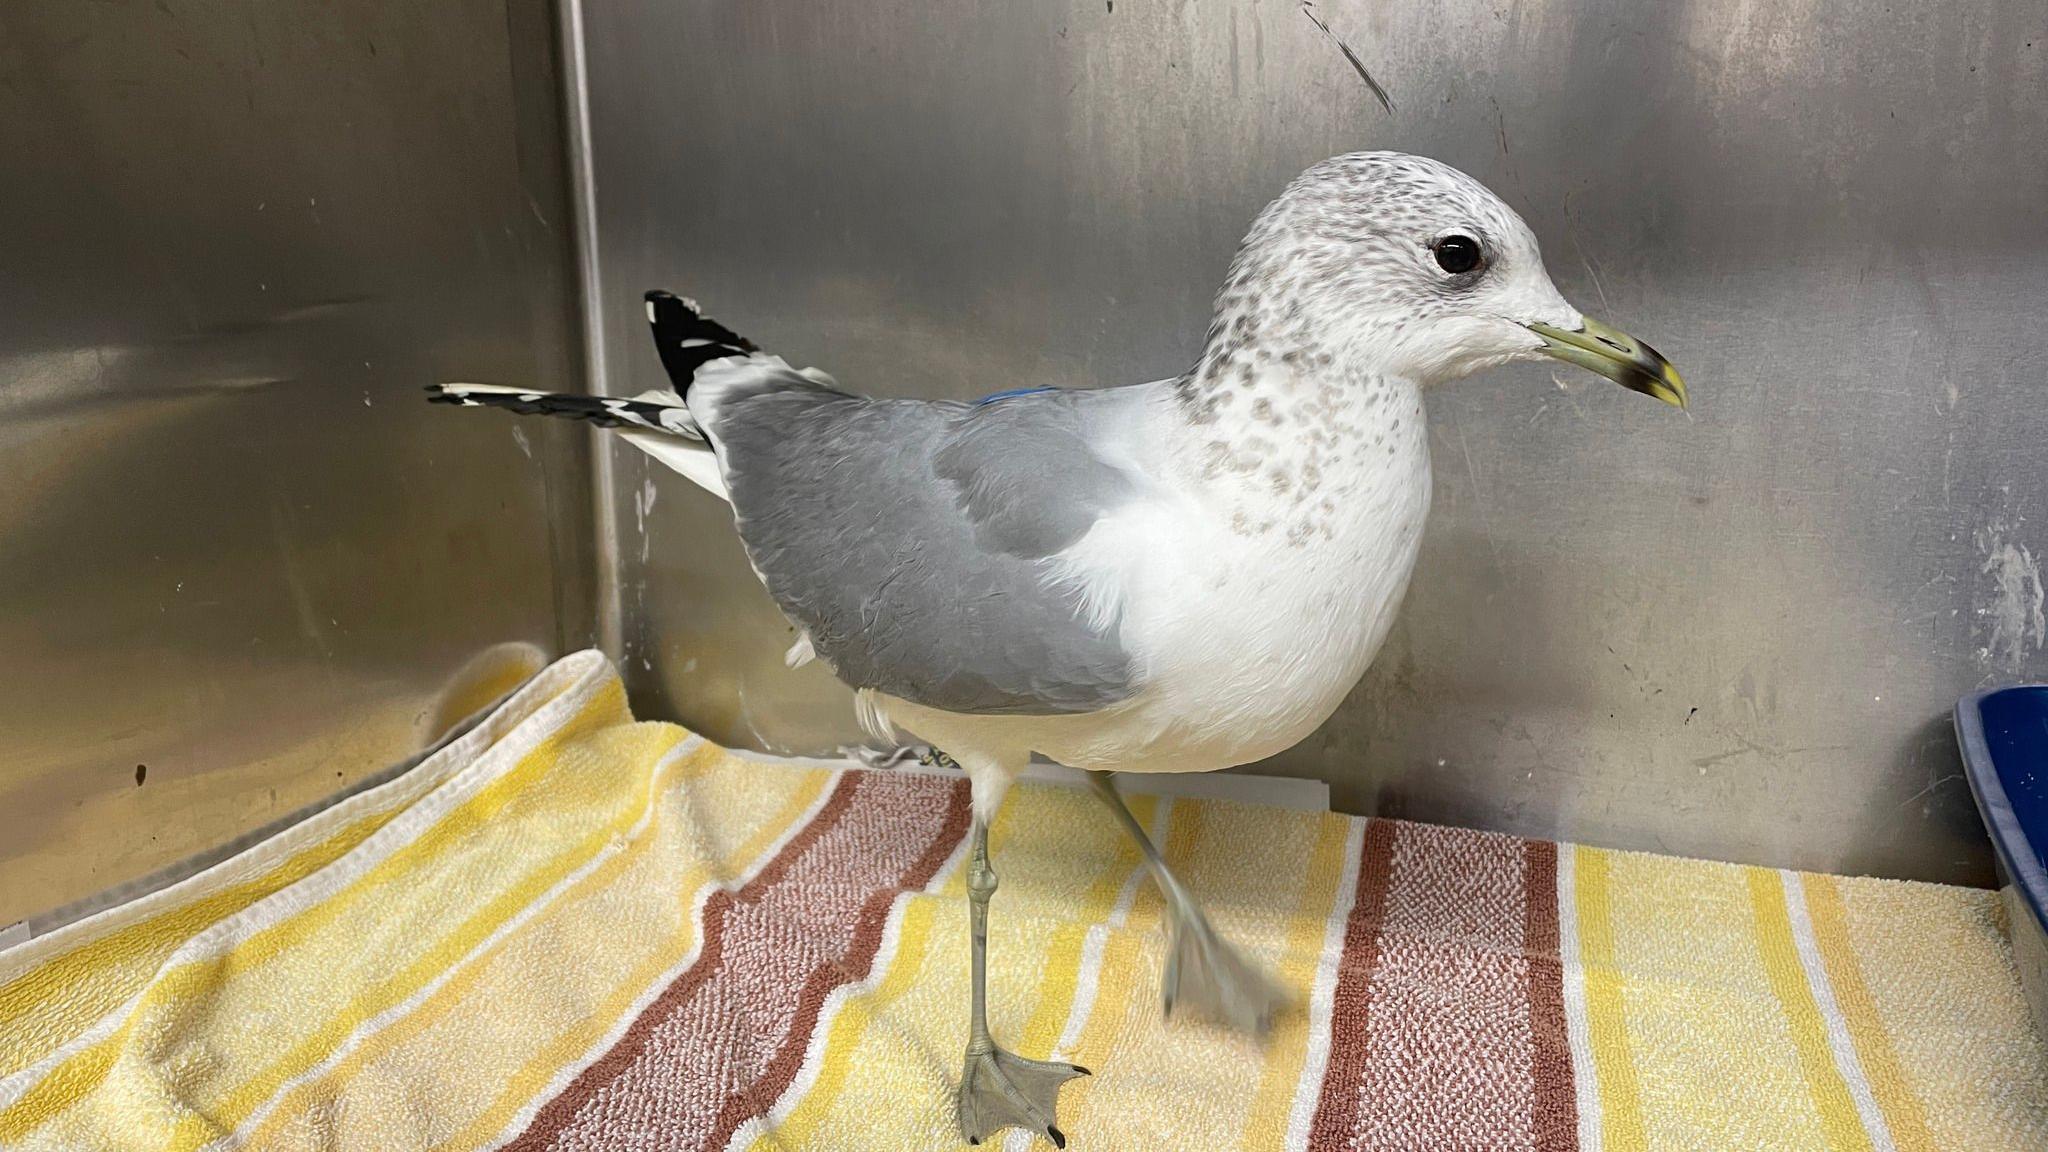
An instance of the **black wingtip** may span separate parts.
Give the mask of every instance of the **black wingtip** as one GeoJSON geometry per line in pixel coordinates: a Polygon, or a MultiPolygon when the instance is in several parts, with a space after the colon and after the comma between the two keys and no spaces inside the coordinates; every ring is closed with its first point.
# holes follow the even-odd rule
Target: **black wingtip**
{"type": "Polygon", "coordinates": [[[712,360],[748,355],[760,351],[755,344],[714,320],[704,316],[693,301],[659,289],[646,291],[643,297],[657,350],[678,394],[687,396],[689,384],[698,369],[712,360]]]}
{"type": "Polygon", "coordinates": [[[657,289],[646,292],[643,298],[648,307],[649,321],[658,328],[665,324],[681,323],[697,318],[699,314],[693,303],[666,291],[657,289]]]}
{"type": "Polygon", "coordinates": [[[1049,1125],[1044,1132],[1056,1149],[1063,1150],[1066,1146],[1067,1140],[1065,1135],[1057,1126],[1049,1125]]]}

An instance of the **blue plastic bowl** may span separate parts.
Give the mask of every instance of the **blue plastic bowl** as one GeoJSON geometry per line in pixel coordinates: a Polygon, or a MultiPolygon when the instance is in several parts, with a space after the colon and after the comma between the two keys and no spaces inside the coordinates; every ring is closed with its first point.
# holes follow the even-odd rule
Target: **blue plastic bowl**
{"type": "Polygon", "coordinates": [[[1955,723],[1968,782],[1993,845],[2006,895],[2014,955],[2038,1029],[2048,1037],[2048,855],[2048,744],[2048,685],[2022,685],[1967,695],[1956,704],[1955,723]]]}

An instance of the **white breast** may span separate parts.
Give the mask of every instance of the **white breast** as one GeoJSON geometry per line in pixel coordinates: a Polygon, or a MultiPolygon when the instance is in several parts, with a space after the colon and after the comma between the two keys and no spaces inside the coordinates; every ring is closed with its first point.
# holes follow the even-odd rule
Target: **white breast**
{"type": "Polygon", "coordinates": [[[1063,763],[1128,771],[1207,771],[1249,762],[1290,747],[1322,723],[1349,693],[1385,639],[1414,566],[1430,497],[1430,475],[1421,398],[1411,385],[1386,385],[1378,394],[1348,390],[1290,403],[1277,393],[1263,411],[1278,417],[1243,429],[1190,425],[1164,467],[1180,470],[1169,485],[1096,526],[1072,555],[1075,565],[1108,575],[1097,586],[1114,590],[1124,643],[1142,667],[1147,688],[1135,700],[1110,712],[1048,726],[1034,737],[1034,750],[1063,763]]]}

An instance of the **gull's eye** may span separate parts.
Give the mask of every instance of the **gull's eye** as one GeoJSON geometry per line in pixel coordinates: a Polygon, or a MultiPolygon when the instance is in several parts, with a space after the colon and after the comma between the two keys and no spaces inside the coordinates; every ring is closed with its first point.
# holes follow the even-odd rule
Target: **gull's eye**
{"type": "Polygon", "coordinates": [[[1477,240],[1462,234],[1452,234],[1437,239],[1431,246],[1437,263],[1444,271],[1455,275],[1469,272],[1480,266],[1482,259],[1482,250],[1477,240]]]}

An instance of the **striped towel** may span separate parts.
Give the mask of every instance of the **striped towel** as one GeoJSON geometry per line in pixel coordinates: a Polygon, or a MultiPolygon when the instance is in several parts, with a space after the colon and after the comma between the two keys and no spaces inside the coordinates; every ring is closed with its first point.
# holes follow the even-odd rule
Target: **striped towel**
{"type": "MultiPolygon", "coordinates": [[[[417,767],[179,885],[0,954],[0,1147],[12,1149],[941,1149],[957,1146],[950,1096],[966,1035],[965,784],[954,776],[799,765],[740,756],[666,724],[634,723],[610,666],[590,652],[553,664],[474,730],[417,767]]],[[[1010,1047],[1096,1068],[1062,1094],[1062,1121],[1076,1149],[1330,1148],[1444,1150],[2048,1149],[2048,1082],[1988,892],[1673,860],[1390,821],[1138,796],[1133,806],[1219,923],[1297,989],[1302,1007],[1263,1043],[1160,1016],[1161,906],[1132,849],[1084,790],[1022,785],[992,831],[1002,888],[991,913],[991,1024],[1010,1047]]]]}

